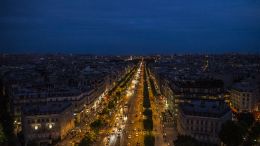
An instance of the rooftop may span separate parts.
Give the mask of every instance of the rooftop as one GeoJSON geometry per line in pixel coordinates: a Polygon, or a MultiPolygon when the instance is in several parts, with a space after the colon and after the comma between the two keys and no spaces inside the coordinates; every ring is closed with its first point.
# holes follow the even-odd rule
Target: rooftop
{"type": "Polygon", "coordinates": [[[220,117],[224,115],[228,112],[230,111],[230,109],[223,100],[209,100],[197,99],[193,99],[195,100],[190,100],[190,102],[186,103],[180,103],[179,108],[180,106],[180,110],[182,110],[184,114],[193,116],[210,117],[220,117]]]}
{"type": "Polygon", "coordinates": [[[23,107],[23,113],[28,116],[37,115],[44,115],[55,114],[59,114],[61,113],[69,107],[71,106],[71,103],[67,101],[63,101],[65,102],[52,102],[43,104],[31,105],[27,105],[23,107]]]}
{"type": "Polygon", "coordinates": [[[250,92],[257,89],[257,87],[255,83],[251,81],[245,81],[237,83],[233,86],[233,89],[243,92],[250,92]]]}
{"type": "Polygon", "coordinates": [[[219,88],[223,87],[223,82],[221,80],[211,79],[199,79],[197,80],[185,80],[177,82],[175,83],[179,86],[183,88],[219,88]]]}

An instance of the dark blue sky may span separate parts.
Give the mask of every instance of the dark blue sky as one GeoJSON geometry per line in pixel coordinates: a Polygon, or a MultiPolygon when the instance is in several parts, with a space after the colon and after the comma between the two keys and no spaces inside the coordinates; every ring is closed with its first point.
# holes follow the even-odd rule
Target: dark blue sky
{"type": "Polygon", "coordinates": [[[40,52],[44,53],[49,52],[80,53],[117,54],[123,54],[134,53],[134,54],[199,52],[199,53],[244,52],[260,52],[260,0],[0,0],[0,46],[1,52],[15,52],[19,53],[30,52],[40,52]]]}

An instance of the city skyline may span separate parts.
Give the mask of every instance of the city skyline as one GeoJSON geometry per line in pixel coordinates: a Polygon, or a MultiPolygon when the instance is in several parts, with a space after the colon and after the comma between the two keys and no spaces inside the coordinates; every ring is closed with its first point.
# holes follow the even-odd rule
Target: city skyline
{"type": "Polygon", "coordinates": [[[255,146],[260,144],[260,55],[233,54],[209,55],[202,55],[188,54],[184,55],[124,56],[104,56],[75,54],[2,54],[0,64],[0,118],[5,120],[0,121],[0,145],[7,146],[35,146],[39,145],[52,146],[203,146],[219,146],[224,143],[228,146],[255,146]]]}
{"type": "Polygon", "coordinates": [[[0,146],[260,146],[260,0],[103,0],[0,0],[0,146]]]}

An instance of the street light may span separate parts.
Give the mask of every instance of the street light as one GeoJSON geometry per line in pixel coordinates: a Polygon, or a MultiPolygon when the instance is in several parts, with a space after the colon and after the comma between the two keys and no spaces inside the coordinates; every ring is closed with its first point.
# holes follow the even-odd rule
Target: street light
{"type": "Polygon", "coordinates": [[[34,128],[36,130],[38,130],[39,126],[38,128],[38,125],[35,125],[34,128]]]}
{"type": "Polygon", "coordinates": [[[48,128],[49,126],[49,129],[52,129],[53,125],[51,124],[49,124],[48,128]]]}

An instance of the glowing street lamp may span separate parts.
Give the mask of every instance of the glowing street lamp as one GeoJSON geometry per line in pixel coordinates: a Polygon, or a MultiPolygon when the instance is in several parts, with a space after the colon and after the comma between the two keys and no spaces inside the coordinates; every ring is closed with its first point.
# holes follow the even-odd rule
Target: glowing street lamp
{"type": "Polygon", "coordinates": [[[52,127],[52,124],[49,124],[49,129],[52,129],[53,125],[52,127]]]}
{"type": "Polygon", "coordinates": [[[35,125],[34,128],[36,130],[38,130],[39,126],[38,128],[38,125],[35,125]]]}

